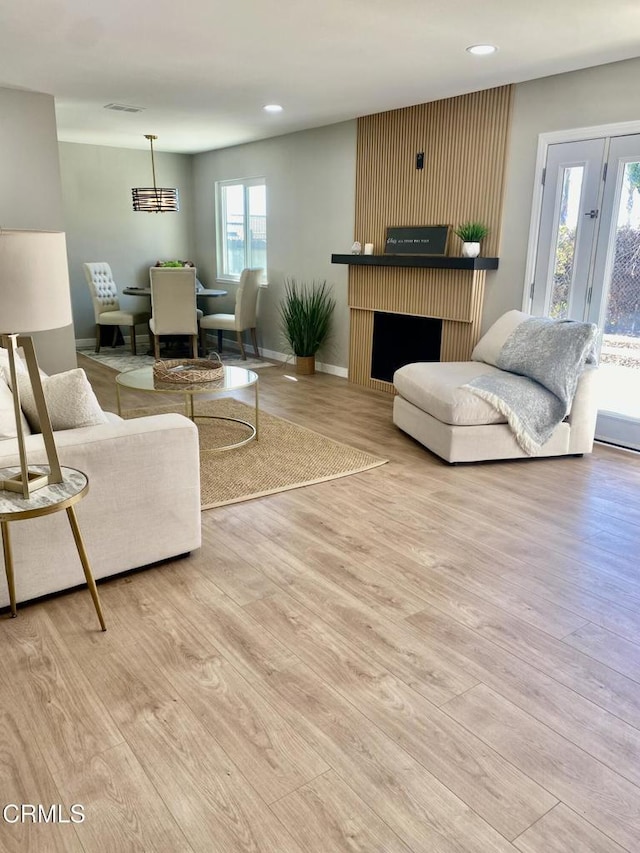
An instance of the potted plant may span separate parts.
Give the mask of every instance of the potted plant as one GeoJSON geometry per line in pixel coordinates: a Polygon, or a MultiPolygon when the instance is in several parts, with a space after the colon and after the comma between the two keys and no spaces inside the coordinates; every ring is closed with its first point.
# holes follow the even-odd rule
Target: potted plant
{"type": "Polygon", "coordinates": [[[329,336],[332,315],[336,302],[331,296],[331,290],[326,281],[314,282],[310,285],[298,283],[295,279],[285,279],[285,295],[280,304],[280,313],[281,327],[288,346],[296,357],[296,373],[306,375],[315,373],[315,354],[329,336]]]}
{"type": "Polygon", "coordinates": [[[489,231],[488,227],[479,222],[474,221],[470,221],[460,225],[454,232],[463,242],[462,251],[462,257],[474,258],[478,256],[480,252],[480,243],[487,235],[489,231]]]}
{"type": "Polygon", "coordinates": [[[167,261],[158,261],[155,265],[156,267],[169,268],[173,268],[192,267],[194,266],[193,262],[186,260],[171,260],[167,261]]]}

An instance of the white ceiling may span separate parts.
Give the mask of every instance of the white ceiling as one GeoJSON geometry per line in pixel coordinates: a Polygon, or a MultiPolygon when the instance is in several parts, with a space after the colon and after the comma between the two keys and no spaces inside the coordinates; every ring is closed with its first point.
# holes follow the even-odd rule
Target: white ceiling
{"type": "Polygon", "coordinates": [[[0,9],[0,85],[54,94],[60,140],[123,147],[146,148],[145,132],[158,135],[157,150],[195,153],[494,86],[640,56],[640,2],[636,0],[482,0],[226,0],[102,0],[5,0],[0,9]],[[492,57],[473,57],[464,51],[469,44],[493,42],[500,50],[492,57]],[[113,102],[145,108],[138,114],[112,112],[102,108],[113,102]],[[262,112],[263,104],[282,103],[285,112],[275,116],[262,112]]]}

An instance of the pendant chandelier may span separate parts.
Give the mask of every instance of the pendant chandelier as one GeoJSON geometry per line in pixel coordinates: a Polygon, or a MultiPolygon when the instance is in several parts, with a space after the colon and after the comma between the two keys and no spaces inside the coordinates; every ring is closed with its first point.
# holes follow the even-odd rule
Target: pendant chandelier
{"type": "Polygon", "coordinates": [[[156,182],[153,143],[158,137],[147,133],[144,137],[150,141],[153,182],[153,187],[137,188],[132,188],[133,206],[133,211],[154,212],[179,212],[179,197],[177,188],[157,188],[156,182]]]}

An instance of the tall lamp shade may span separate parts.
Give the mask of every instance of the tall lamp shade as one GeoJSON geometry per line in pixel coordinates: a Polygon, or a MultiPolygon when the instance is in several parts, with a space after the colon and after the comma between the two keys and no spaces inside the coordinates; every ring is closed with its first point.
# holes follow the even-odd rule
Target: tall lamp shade
{"type": "Polygon", "coordinates": [[[72,321],[69,279],[65,236],[64,232],[13,230],[0,229],[0,326],[3,332],[22,333],[55,329],[69,325],[72,321]]]}
{"type": "Polygon", "coordinates": [[[1,342],[8,352],[10,380],[14,401],[21,473],[12,480],[5,480],[5,488],[22,492],[25,499],[35,489],[51,483],[63,482],[41,382],[32,338],[28,333],[61,328],[72,323],[70,293],[65,234],[60,232],[0,229],[0,322],[1,342]],[[49,474],[29,471],[22,426],[16,349],[23,348],[28,373],[40,422],[49,468],[49,474]]]}

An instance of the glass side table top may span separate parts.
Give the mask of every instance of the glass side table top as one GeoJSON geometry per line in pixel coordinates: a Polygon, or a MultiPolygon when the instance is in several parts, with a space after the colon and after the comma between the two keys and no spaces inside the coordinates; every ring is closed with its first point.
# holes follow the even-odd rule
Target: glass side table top
{"type": "Polygon", "coordinates": [[[168,393],[191,394],[220,392],[249,387],[258,381],[258,375],[255,371],[235,366],[224,366],[224,378],[210,382],[186,383],[173,383],[163,382],[154,378],[152,365],[117,374],[116,381],[119,385],[135,390],[168,393]]]}

